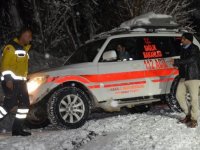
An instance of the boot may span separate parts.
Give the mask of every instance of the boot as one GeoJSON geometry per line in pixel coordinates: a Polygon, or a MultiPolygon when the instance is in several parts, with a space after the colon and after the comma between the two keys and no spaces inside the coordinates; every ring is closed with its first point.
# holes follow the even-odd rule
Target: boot
{"type": "Polygon", "coordinates": [[[12,129],[12,136],[29,136],[32,134],[28,132],[26,132],[24,131],[23,128],[24,119],[21,119],[15,118],[12,129]]]}
{"type": "Polygon", "coordinates": [[[187,123],[187,126],[190,128],[195,128],[199,125],[198,124],[197,120],[191,120],[191,121],[187,123]]]}
{"type": "Polygon", "coordinates": [[[22,131],[24,130],[21,130],[17,131],[12,131],[12,136],[30,136],[32,134],[30,132],[22,131]]]}
{"type": "Polygon", "coordinates": [[[185,124],[191,121],[191,115],[185,115],[187,116],[183,119],[179,120],[179,123],[181,123],[185,124]]]}

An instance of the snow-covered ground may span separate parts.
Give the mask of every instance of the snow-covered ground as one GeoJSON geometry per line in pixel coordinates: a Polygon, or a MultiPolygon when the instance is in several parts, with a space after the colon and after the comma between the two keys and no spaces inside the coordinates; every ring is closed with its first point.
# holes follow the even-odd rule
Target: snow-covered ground
{"type": "Polygon", "coordinates": [[[159,107],[155,107],[150,112],[141,114],[127,114],[127,112],[117,113],[111,114],[103,113],[98,113],[94,114],[92,118],[81,128],[73,130],[57,130],[49,127],[46,129],[40,130],[36,130],[32,131],[33,135],[29,137],[12,137],[8,134],[0,134],[0,149],[9,150],[79,150],[133,150],[180,150],[193,150],[200,149],[200,127],[193,129],[188,129],[185,125],[177,123],[177,119],[182,115],[180,114],[176,114],[171,112],[167,109],[162,109],[159,107]]]}

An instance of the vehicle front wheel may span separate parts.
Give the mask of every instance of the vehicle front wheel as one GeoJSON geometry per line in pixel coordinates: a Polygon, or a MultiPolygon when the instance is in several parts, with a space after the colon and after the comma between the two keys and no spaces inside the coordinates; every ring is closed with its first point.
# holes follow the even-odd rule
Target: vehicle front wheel
{"type": "Polygon", "coordinates": [[[88,97],[85,92],[78,88],[74,87],[65,87],[55,92],[50,99],[48,103],[48,115],[49,119],[52,124],[67,128],[77,128],[83,126],[86,121],[90,113],[90,102],[88,97]]]}
{"type": "Polygon", "coordinates": [[[173,82],[171,87],[170,94],[166,95],[166,101],[168,105],[171,109],[172,110],[176,112],[182,112],[182,109],[181,109],[177,99],[176,96],[176,92],[180,78],[179,76],[175,78],[173,82]]]}

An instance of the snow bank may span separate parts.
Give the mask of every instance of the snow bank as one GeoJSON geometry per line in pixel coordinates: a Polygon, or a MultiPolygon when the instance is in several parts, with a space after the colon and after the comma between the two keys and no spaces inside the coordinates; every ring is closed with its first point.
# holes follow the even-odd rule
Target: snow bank
{"type": "Polygon", "coordinates": [[[188,129],[185,125],[177,123],[177,118],[181,116],[178,114],[171,113],[170,110],[163,110],[159,108],[154,108],[153,110],[147,113],[143,114],[131,114],[121,113],[120,115],[103,113],[96,114],[81,128],[74,130],[58,130],[49,128],[44,130],[35,130],[32,136],[28,137],[12,137],[4,134],[0,135],[0,149],[19,150],[25,149],[28,150],[61,150],[65,149],[70,150],[130,150],[138,149],[143,150],[188,150],[194,150],[199,149],[200,143],[200,132],[199,127],[196,129],[188,129]]]}
{"type": "Polygon", "coordinates": [[[149,13],[141,15],[132,19],[122,23],[120,26],[120,28],[125,28],[129,29],[136,26],[136,27],[145,26],[149,26],[151,25],[156,26],[165,25],[170,26],[168,25],[172,26],[176,26],[178,25],[177,23],[173,21],[173,17],[169,15],[161,14],[156,14],[152,12],[149,12],[149,13]]]}

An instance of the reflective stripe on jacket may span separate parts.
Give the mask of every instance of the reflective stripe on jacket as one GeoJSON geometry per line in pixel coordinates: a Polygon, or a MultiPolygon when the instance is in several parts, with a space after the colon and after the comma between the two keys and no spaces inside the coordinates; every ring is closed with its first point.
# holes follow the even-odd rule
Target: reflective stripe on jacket
{"type": "Polygon", "coordinates": [[[27,76],[28,72],[28,61],[29,57],[28,52],[31,46],[29,45],[22,47],[24,46],[19,45],[19,42],[17,38],[16,37],[13,41],[6,45],[3,51],[1,62],[1,70],[2,78],[0,79],[4,80],[4,78],[6,75],[10,75],[13,79],[20,80],[25,80],[27,76]]]}

